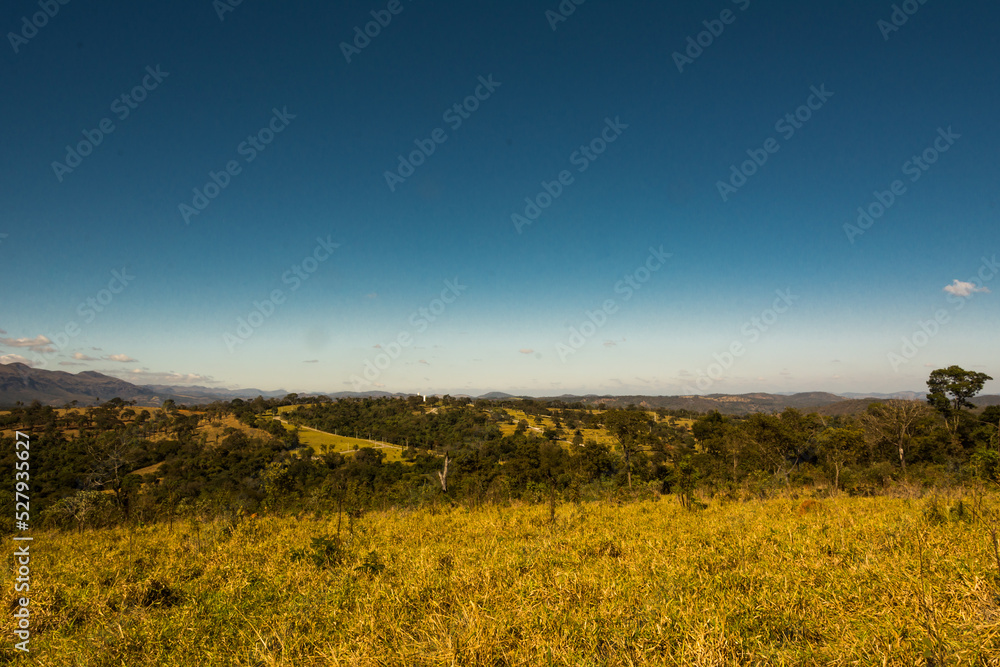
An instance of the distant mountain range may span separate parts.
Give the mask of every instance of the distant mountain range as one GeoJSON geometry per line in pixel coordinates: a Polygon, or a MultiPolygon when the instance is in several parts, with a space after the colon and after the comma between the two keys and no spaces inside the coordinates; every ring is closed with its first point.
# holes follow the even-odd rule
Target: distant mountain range
{"type": "Polygon", "coordinates": [[[158,405],[171,396],[161,397],[156,391],[92,371],[85,371],[77,374],[31,368],[23,363],[0,365],[0,406],[10,407],[19,401],[27,405],[36,400],[46,405],[59,406],[74,401],[84,405],[107,401],[116,397],[126,400],[133,400],[142,405],[158,405]]]}
{"type": "MultiPolygon", "coordinates": [[[[289,394],[286,390],[227,389],[198,386],[151,385],[140,386],[93,371],[85,371],[77,374],[39,369],[16,363],[0,366],[0,407],[10,407],[19,402],[27,405],[36,400],[45,405],[61,406],[76,400],[81,405],[93,405],[117,397],[144,406],[159,406],[169,398],[179,404],[198,405],[220,400],[267,398],[282,398],[289,394]]],[[[726,415],[743,415],[755,412],[777,412],[789,407],[828,415],[851,414],[864,411],[871,402],[890,399],[923,400],[926,394],[915,392],[899,392],[891,394],[871,394],[847,393],[840,395],[823,392],[806,392],[791,394],[754,393],[737,395],[716,394],[701,396],[662,396],[562,395],[541,400],[558,400],[568,403],[577,402],[607,408],[634,405],[646,408],[684,409],[697,412],[716,410],[726,415]]],[[[374,391],[370,392],[340,392],[323,394],[334,399],[349,397],[399,397],[407,394],[374,391]]],[[[979,396],[972,400],[977,406],[1000,405],[1000,396],[979,396]]],[[[513,396],[503,392],[490,392],[477,398],[496,400],[526,398],[513,396]]]]}
{"type": "Polygon", "coordinates": [[[559,396],[557,399],[568,402],[579,402],[606,407],[626,407],[630,405],[651,409],[689,410],[695,412],[707,412],[715,410],[728,415],[742,415],[758,412],[779,412],[789,407],[807,411],[811,411],[845,402],[844,397],[824,392],[807,392],[787,395],[764,393],[755,393],[736,395],[719,394],[675,396],[599,396],[591,395],[579,397],[575,396],[559,396]]]}

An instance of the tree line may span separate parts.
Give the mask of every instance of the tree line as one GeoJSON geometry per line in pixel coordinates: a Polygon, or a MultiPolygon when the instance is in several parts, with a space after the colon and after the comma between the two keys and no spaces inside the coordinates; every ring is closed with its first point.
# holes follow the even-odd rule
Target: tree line
{"type": "MultiPolygon", "coordinates": [[[[637,408],[601,410],[585,404],[535,400],[491,400],[439,397],[329,399],[322,397],[220,401],[191,412],[168,401],[159,409],[138,409],[118,398],[96,407],[62,413],[36,403],[0,416],[0,427],[29,432],[32,443],[32,502],[49,525],[78,528],[127,521],[172,520],[179,515],[269,511],[290,512],[451,503],[555,502],[594,499],[619,500],[674,493],[686,507],[699,507],[699,498],[722,493],[735,498],[758,497],[804,485],[853,494],[874,494],[899,481],[928,486],[1000,482],[1000,405],[975,410],[970,401],[991,377],[954,366],[930,373],[927,401],[876,400],[861,414],[830,417],[789,408],[780,413],[732,417],[713,412],[682,419],[666,410],[652,412],[637,408]],[[291,423],[337,434],[393,443],[403,448],[403,461],[386,462],[384,450],[365,447],[346,453],[323,453],[303,445],[297,435],[274,418],[282,404],[299,406],[280,415],[291,423]],[[254,431],[221,426],[231,416],[254,431]],[[584,437],[589,429],[599,429],[610,438],[584,437]]],[[[13,469],[13,440],[5,437],[2,464],[13,469]]]]}

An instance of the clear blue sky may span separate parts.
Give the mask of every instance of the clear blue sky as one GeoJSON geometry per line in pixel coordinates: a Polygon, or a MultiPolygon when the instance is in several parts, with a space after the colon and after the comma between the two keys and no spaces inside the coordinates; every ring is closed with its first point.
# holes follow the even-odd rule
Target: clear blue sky
{"type": "Polygon", "coordinates": [[[466,393],[495,390],[542,395],[583,392],[668,394],[819,390],[835,392],[921,390],[931,369],[956,364],[1000,377],[997,294],[1000,157],[1000,8],[994,2],[905,3],[913,15],[894,14],[890,2],[799,3],[750,0],[679,3],[587,1],[563,18],[558,1],[280,3],[164,0],[110,7],[70,1],[48,17],[37,1],[15,0],[0,11],[5,102],[0,109],[3,155],[0,169],[0,359],[67,371],[97,370],[136,381],[330,392],[357,389],[466,393]],[[859,206],[879,216],[857,222],[859,206]]]}

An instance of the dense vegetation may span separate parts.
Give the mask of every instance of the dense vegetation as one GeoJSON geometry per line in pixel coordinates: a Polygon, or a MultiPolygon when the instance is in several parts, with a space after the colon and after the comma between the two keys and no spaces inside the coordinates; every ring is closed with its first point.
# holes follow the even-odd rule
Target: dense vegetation
{"type": "MultiPolygon", "coordinates": [[[[193,413],[167,402],[161,409],[145,410],[116,399],[95,408],[61,411],[35,404],[0,415],[0,428],[22,430],[32,436],[32,498],[36,513],[53,526],[76,527],[106,525],[124,520],[171,520],[178,514],[318,510],[413,506],[440,501],[473,505],[517,499],[549,502],[676,494],[684,506],[695,508],[708,497],[767,497],[776,491],[805,485],[867,496],[898,482],[937,487],[1000,479],[1000,405],[973,412],[968,401],[989,377],[953,367],[932,373],[927,403],[895,400],[873,403],[863,415],[830,417],[793,410],[730,419],[715,412],[690,419],[633,408],[601,411],[587,405],[510,399],[491,401],[431,397],[349,399],[334,401],[319,396],[304,404],[294,394],[283,399],[219,402],[193,413]],[[276,420],[280,406],[294,406],[280,416],[295,425],[395,444],[404,450],[402,460],[386,461],[385,450],[365,447],[353,452],[324,452],[302,445],[297,434],[276,420]],[[237,419],[240,427],[220,427],[226,417],[237,419]]],[[[13,442],[5,438],[2,465],[13,469],[13,442]]]]}

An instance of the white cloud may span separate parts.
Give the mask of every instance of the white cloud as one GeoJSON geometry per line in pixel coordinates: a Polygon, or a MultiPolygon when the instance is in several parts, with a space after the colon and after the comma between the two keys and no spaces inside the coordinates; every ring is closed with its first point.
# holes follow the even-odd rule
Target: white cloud
{"type": "Polygon", "coordinates": [[[50,347],[51,340],[42,334],[34,338],[19,338],[15,339],[11,338],[0,338],[0,344],[10,347],[28,348],[37,352],[48,352],[55,351],[50,347]]]}
{"type": "Polygon", "coordinates": [[[86,365],[86,364],[79,362],[66,361],[62,361],[58,363],[61,366],[82,366],[86,365]]]}
{"type": "Polygon", "coordinates": [[[136,360],[124,354],[115,354],[107,357],[107,360],[126,363],[136,362],[136,360]]]}
{"type": "Polygon", "coordinates": [[[612,347],[617,345],[617,342],[612,340],[605,340],[602,344],[606,347],[612,347]]]}
{"type": "Polygon", "coordinates": [[[968,297],[975,293],[990,293],[989,289],[985,287],[976,287],[974,283],[962,281],[955,279],[952,284],[943,288],[943,290],[951,294],[962,297],[968,297]]]}
{"type": "Polygon", "coordinates": [[[96,359],[80,352],[77,352],[73,354],[72,358],[79,361],[96,361],[96,359]]]}
{"type": "Polygon", "coordinates": [[[523,348],[519,350],[519,353],[528,355],[529,354],[533,354],[535,350],[527,348],[523,348]]]}
{"type": "Polygon", "coordinates": [[[33,362],[18,354],[10,354],[8,355],[0,355],[0,364],[8,364],[19,363],[31,366],[35,365],[33,362]]]}

